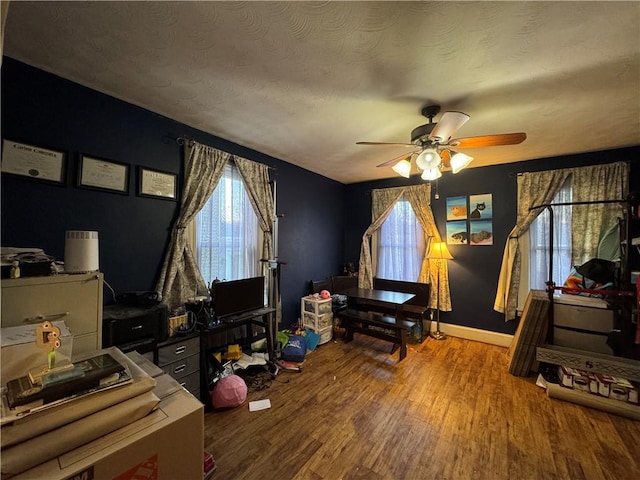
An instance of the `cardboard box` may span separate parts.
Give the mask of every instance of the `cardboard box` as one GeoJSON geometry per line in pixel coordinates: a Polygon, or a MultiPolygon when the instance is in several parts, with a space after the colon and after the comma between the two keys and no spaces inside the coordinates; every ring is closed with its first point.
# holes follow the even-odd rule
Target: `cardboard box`
{"type": "Polygon", "coordinates": [[[160,480],[203,480],[203,434],[203,405],[168,375],[161,375],[157,379],[157,385],[154,392],[161,400],[158,408],[147,416],[107,435],[13,477],[16,480],[36,479],[41,480],[65,480],[76,479],[99,480],[121,480],[137,478],[156,478],[160,480]]]}

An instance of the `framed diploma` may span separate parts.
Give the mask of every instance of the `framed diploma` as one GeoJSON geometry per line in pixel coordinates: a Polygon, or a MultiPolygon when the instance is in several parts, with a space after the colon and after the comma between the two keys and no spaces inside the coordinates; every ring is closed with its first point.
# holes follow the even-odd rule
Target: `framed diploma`
{"type": "Polygon", "coordinates": [[[4,139],[2,146],[2,154],[1,171],[4,173],[61,184],[66,183],[65,166],[65,154],[61,152],[4,139]]]}
{"type": "Polygon", "coordinates": [[[170,200],[177,200],[177,174],[161,171],[148,169],[143,167],[139,167],[139,190],[138,192],[140,196],[155,197],[170,200]]]}
{"type": "Polygon", "coordinates": [[[129,194],[129,165],[82,154],[80,157],[78,177],[78,186],[81,187],[106,191],[127,195],[129,194]]]}

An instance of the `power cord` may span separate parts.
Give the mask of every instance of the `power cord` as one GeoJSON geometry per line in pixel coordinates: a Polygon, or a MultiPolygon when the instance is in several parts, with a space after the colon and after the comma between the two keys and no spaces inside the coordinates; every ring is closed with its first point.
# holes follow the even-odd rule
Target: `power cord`
{"type": "Polygon", "coordinates": [[[107,286],[110,291],[111,291],[113,300],[114,300],[114,303],[118,303],[116,299],[116,295],[114,290],[111,286],[106,280],[107,279],[103,279],[103,282],[105,286],[107,286]]]}

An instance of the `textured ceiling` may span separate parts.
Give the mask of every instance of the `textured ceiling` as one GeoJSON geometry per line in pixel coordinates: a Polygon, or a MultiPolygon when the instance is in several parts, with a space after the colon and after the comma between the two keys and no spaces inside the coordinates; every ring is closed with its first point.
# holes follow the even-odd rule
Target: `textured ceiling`
{"type": "Polygon", "coordinates": [[[454,136],[462,137],[523,131],[529,136],[521,145],[464,150],[475,158],[471,166],[483,166],[640,144],[640,2],[628,2],[66,2],[15,2],[9,4],[3,54],[199,129],[345,183],[395,176],[390,169],[375,166],[404,152],[401,147],[357,146],[356,141],[409,142],[411,130],[427,121],[420,113],[423,104],[438,103],[445,110],[461,110],[472,117],[454,136]]]}

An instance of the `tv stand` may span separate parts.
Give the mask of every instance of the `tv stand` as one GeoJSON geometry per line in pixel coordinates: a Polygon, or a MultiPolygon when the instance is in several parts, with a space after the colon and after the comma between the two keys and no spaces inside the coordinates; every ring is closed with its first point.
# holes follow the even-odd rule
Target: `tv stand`
{"type": "Polygon", "coordinates": [[[268,306],[253,310],[232,315],[222,320],[216,325],[208,325],[202,328],[200,332],[201,374],[201,400],[207,408],[211,408],[211,402],[208,387],[208,368],[206,356],[208,349],[220,347],[218,345],[213,345],[213,340],[216,335],[220,334],[232,329],[244,326],[248,327],[247,339],[252,343],[253,335],[252,325],[264,328],[266,334],[267,352],[269,360],[267,366],[274,375],[277,371],[275,364],[275,350],[273,341],[275,334],[271,328],[275,328],[272,317],[277,310],[268,306]]]}

